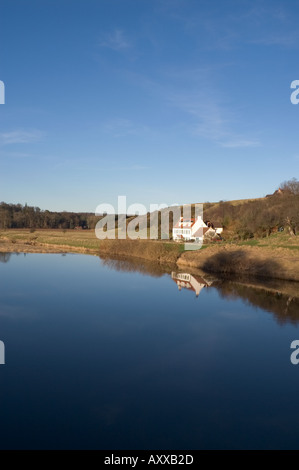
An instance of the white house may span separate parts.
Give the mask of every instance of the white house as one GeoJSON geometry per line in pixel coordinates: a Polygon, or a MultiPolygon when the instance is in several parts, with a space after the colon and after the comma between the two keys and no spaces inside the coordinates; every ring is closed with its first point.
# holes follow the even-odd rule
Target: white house
{"type": "Polygon", "coordinates": [[[208,230],[207,226],[202,219],[200,215],[196,219],[192,218],[188,219],[184,219],[183,217],[180,217],[180,220],[174,225],[173,230],[173,240],[192,240],[199,241],[203,240],[204,232],[208,230]]]}
{"type": "Polygon", "coordinates": [[[173,240],[177,241],[182,240],[193,240],[197,242],[203,241],[205,234],[210,234],[212,236],[216,234],[220,234],[223,230],[222,228],[214,228],[209,221],[207,225],[202,219],[199,215],[195,220],[194,218],[186,219],[180,216],[180,220],[174,225],[173,230],[173,240]]]}

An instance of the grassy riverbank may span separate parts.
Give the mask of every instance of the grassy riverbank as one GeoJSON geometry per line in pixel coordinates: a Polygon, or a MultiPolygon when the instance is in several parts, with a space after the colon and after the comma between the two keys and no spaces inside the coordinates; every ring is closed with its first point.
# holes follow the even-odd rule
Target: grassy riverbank
{"type": "Polygon", "coordinates": [[[25,252],[48,253],[75,252],[80,253],[133,257],[163,263],[175,263],[183,250],[183,246],[167,241],[139,240],[101,240],[97,239],[93,230],[38,230],[31,232],[27,229],[8,229],[10,230],[0,231],[0,252],[25,252]]]}
{"type": "Polygon", "coordinates": [[[259,277],[299,281],[299,251],[286,248],[276,247],[266,247],[231,245],[209,247],[207,250],[200,250],[197,252],[187,252],[182,254],[178,261],[179,267],[193,267],[208,272],[228,274],[240,274],[259,277]]]}
{"type": "Polygon", "coordinates": [[[101,241],[96,238],[93,230],[38,230],[34,231],[26,230],[11,229],[0,231],[0,252],[22,252],[53,253],[72,252],[110,256],[132,257],[166,264],[177,264],[182,268],[197,268],[207,272],[231,274],[236,273],[247,275],[299,281],[299,237],[291,237],[285,234],[278,234],[262,239],[253,239],[248,241],[236,243],[223,243],[215,245],[209,245],[198,251],[184,252],[183,245],[167,241],[139,240],[105,240],[101,241]]]}
{"type": "Polygon", "coordinates": [[[93,230],[47,230],[41,230],[31,231],[28,229],[9,229],[9,230],[0,230],[0,252],[37,252],[42,253],[61,252],[98,253],[99,248],[99,240],[96,238],[93,230]]]}

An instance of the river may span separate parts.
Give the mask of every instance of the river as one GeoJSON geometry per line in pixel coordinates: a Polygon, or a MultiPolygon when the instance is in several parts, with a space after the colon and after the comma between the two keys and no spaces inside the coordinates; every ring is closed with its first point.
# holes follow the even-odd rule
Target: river
{"type": "Polygon", "coordinates": [[[299,366],[291,363],[291,342],[299,338],[299,290],[296,283],[221,278],[140,262],[103,259],[93,256],[70,254],[0,254],[0,339],[5,346],[5,364],[0,366],[0,449],[7,449],[224,449],[298,449],[299,419],[299,366]]]}

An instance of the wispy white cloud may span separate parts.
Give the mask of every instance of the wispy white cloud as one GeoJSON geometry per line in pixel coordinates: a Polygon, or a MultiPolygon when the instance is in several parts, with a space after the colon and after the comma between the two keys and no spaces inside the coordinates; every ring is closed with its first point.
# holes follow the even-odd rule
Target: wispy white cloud
{"type": "Polygon", "coordinates": [[[158,78],[136,73],[129,76],[137,86],[142,86],[153,99],[158,100],[160,106],[168,106],[180,112],[173,114],[173,119],[170,118],[169,126],[174,125],[187,133],[204,138],[213,142],[220,147],[234,148],[241,147],[259,147],[261,143],[256,135],[252,134],[247,130],[254,125],[247,116],[243,117],[242,104],[233,103],[230,94],[224,89],[219,87],[218,77],[232,64],[228,62],[217,64],[207,65],[200,67],[190,67],[183,69],[179,69],[173,66],[160,69],[158,78]],[[173,124],[176,119],[177,123],[173,124]]]}
{"type": "Polygon", "coordinates": [[[117,51],[121,51],[132,47],[123,30],[117,29],[112,32],[105,35],[99,43],[99,46],[111,49],[117,51]]]}
{"type": "Polygon", "coordinates": [[[172,95],[169,99],[173,106],[177,107],[184,111],[193,117],[193,120],[191,132],[194,134],[214,142],[221,147],[231,148],[259,146],[260,142],[254,138],[249,138],[234,130],[234,124],[236,120],[235,113],[229,105],[221,103],[221,100],[217,101],[211,91],[205,90],[205,93],[188,93],[177,95],[172,95]]]}
{"type": "Polygon", "coordinates": [[[16,130],[8,132],[0,133],[0,145],[20,144],[24,144],[36,142],[41,140],[43,134],[41,131],[37,130],[26,131],[24,130],[16,130]]]}

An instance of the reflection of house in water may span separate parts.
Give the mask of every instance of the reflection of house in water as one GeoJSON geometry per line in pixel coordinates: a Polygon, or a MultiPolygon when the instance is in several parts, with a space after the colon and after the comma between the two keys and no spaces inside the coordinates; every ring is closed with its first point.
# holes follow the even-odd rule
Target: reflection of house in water
{"type": "Polygon", "coordinates": [[[172,278],[176,283],[180,291],[183,288],[194,291],[196,295],[197,298],[204,287],[210,287],[213,281],[208,281],[206,280],[202,277],[194,275],[192,275],[188,273],[180,273],[172,272],[171,275],[172,278]]]}

